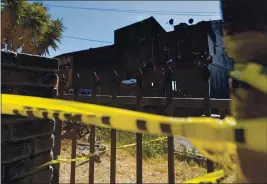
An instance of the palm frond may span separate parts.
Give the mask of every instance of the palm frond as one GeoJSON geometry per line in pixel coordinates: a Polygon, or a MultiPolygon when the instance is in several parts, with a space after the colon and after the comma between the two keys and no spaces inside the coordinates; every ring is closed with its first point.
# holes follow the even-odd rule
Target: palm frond
{"type": "Polygon", "coordinates": [[[61,41],[63,32],[64,30],[63,21],[59,19],[52,20],[47,8],[43,4],[42,2],[34,2],[30,4],[27,0],[4,0],[3,12],[1,11],[2,18],[2,24],[1,29],[2,35],[1,37],[2,43],[7,45],[8,49],[12,49],[16,50],[21,47],[23,52],[25,52],[42,55],[49,54],[49,48],[56,50],[61,41]]]}

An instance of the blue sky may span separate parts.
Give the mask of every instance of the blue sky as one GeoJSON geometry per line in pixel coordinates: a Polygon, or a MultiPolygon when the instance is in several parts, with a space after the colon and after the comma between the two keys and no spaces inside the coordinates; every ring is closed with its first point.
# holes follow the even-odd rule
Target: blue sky
{"type": "Polygon", "coordinates": [[[194,23],[204,20],[216,20],[221,19],[219,1],[145,1],[44,1],[43,3],[48,6],[52,18],[62,18],[66,29],[64,32],[64,36],[70,36],[95,40],[100,40],[112,43],[105,43],[81,40],[64,37],[57,51],[50,50],[50,57],[52,57],[65,53],[98,47],[112,44],[114,40],[114,30],[136,22],[149,17],[154,16],[157,21],[161,24],[166,31],[170,31],[174,28],[167,23],[171,18],[174,19],[174,25],[178,24],[182,22],[188,22],[189,18],[194,18],[194,23]],[[168,11],[164,15],[160,14],[149,14],[145,12],[137,13],[118,12],[96,11],[81,9],[73,9],[53,7],[49,6],[50,5],[78,7],[90,8],[113,9],[133,10],[156,11],[168,11]],[[196,13],[189,13],[185,16],[181,15],[167,15],[170,14],[174,14],[170,12],[204,12],[203,14],[211,16],[192,16],[196,13]],[[208,12],[217,12],[215,13],[206,13],[208,12]]]}

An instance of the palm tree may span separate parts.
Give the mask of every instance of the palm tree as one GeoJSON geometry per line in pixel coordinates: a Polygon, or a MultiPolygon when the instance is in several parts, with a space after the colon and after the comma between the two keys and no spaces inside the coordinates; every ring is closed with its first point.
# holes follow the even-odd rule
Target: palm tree
{"type": "Polygon", "coordinates": [[[53,20],[49,14],[47,8],[43,4],[38,2],[30,3],[25,0],[4,0],[4,5],[1,11],[2,19],[2,24],[1,29],[2,33],[1,40],[1,47],[10,50],[17,52],[20,48],[22,53],[27,53],[41,55],[49,55],[49,48],[57,49],[60,43],[64,29],[63,25],[62,20],[57,19],[53,20]]]}
{"type": "Polygon", "coordinates": [[[45,33],[37,48],[37,53],[41,55],[44,54],[48,54],[49,56],[49,50],[48,48],[50,47],[55,50],[58,49],[58,44],[56,44],[61,42],[62,33],[64,29],[62,22],[62,20],[57,19],[51,21],[48,26],[48,30],[45,33]]]}
{"type": "Polygon", "coordinates": [[[1,10],[1,45],[2,49],[6,44],[7,49],[10,50],[15,50],[12,45],[12,40],[15,40],[14,35],[17,26],[16,26],[20,20],[21,14],[22,14],[23,0],[5,0],[0,4],[2,5],[1,10]]]}

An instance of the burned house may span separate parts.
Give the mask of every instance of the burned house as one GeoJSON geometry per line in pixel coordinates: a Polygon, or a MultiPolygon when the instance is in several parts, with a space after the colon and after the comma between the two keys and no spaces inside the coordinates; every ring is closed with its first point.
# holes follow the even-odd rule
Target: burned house
{"type": "Polygon", "coordinates": [[[228,82],[229,76],[229,71],[233,70],[233,68],[234,60],[228,57],[224,49],[223,39],[222,22],[223,21],[212,21],[210,22],[212,30],[215,34],[215,40],[212,40],[209,36],[209,46],[210,52],[212,56],[212,62],[209,66],[209,67],[211,71],[210,86],[210,94],[211,98],[225,98],[223,99],[229,98],[229,86],[228,82]]]}
{"type": "MultiPolygon", "coordinates": [[[[173,91],[173,96],[178,97],[186,97],[199,98],[203,97],[202,72],[202,68],[204,64],[208,65],[211,73],[210,82],[210,92],[211,98],[229,98],[228,75],[229,71],[233,69],[233,60],[226,55],[223,44],[222,21],[218,20],[219,21],[203,21],[193,25],[188,25],[184,23],[174,26],[174,31],[166,32],[156,36],[151,42],[147,43],[149,45],[153,48],[151,58],[157,69],[156,73],[151,68],[150,73],[147,79],[151,81],[144,81],[155,85],[158,91],[157,96],[162,96],[161,90],[164,90],[164,81],[159,73],[159,69],[164,67],[168,63],[172,63],[174,73],[172,81],[173,91]]],[[[145,91],[149,94],[148,90],[145,91]]]]}
{"type": "MultiPolygon", "coordinates": [[[[112,73],[112,69],[116,69],[119,75],[120,80],[133,79],[136,77],[139,68],[144,68],[144,79],[145,96],[164,96],[164,81],[161,70],[167,63],[172,65],[174,72],[172,84],[173,84],[173,96],[178,97],[195,97],[193,98],[203,97],[203,90],[201,78],[201,67],[204,64],[209,64],[209,68],[211,72],[210,83],[210,93],[212,98],[229,98],[228,85],[228,72],[233,68],[233,62],[226,54],[223,46],[222,21],[203,21],[193,25],[188,25],[184,23],[174,26],[174,31],[166,32],[154,18],[151,17],[142,21],[121,28],[114,31],[114,45],[80,51],[61,55],[56,57],[60,60],[60,66],[67,65],[68,71],[66,75],[67,84],[67,88],[91,88],[91,77],[93,72],[96,72],[100,79],[101,83],[108,86],[112,73]],[[76,77],[79,72],[80,80],[76,77]]],[[[101,87],[97,94],[110,94],[110,87],[101,87]]],[[[121,95],[135,95],[131,88],[130,91],[121,90],[121,95]]]]}
{"type": "Polygon", "coordinates": [[[201,70],[201,66],[204,64],[208,64],[211,72],[210,83],[210,90],[211,98],[229,98],[228,77],[228,73],[233,67],[233,61],[226,54],[223,47],[222,21],[218,20],[219,21],[203,21],[194,25],[180,24],[176,26],[174,31],[165,33],[159,41],[159,48],[162,50],[167,47],[171,53],[167,55],[162,52],[161,60],[162,62],[165,56],[165,61],[172,58],[175,65],[175,70],[173,79],[174,89],[174,96],[181,97],[185,96],[190,97],[203,97],[202,89],[201,70]]]}
{"type": "Polygon", "coordinates": [[[60,65],[63,72],[67,73],[65,76],[66,86],[67,91],[74,88],[83,89],[90,89],[92,86],[92,80],[93,72],[96,72],[99,77],[103,83],[108,82],[110,78],[112,68],[117,69],[120,67],[118,60],[118,55],[114,46],[115,45],[106,46],[97,48],[92,48],[85,50],[64,54],[56,57],[60,60],[60,65]]]}
{"type": "MultiPolygon", "coordinates": [[[[156,36],[163,33],[165,31],[153,17],[144,20],[121,28],[114,31],[114,45],[96,48],[92,48],[85,50],[63,54],[55,57],[60,60],[61,72],[65,73],[66,89],[76,88],[91,88],[91,77],[93,72],[96,72],[99,77],[102,84],[108,84],[110,81],[113,69],[117,70],[120,80],[128,79],[135,76],[135,72],[142,64],[147,62],[152,57],[152,49],[151,40],[156,36]],[[80,79],[77,78],[77,73],[79,73],[80,79]]],[[[99,89],[98,94],[110,94],[110,90],[102,85],[99,89]]]]}

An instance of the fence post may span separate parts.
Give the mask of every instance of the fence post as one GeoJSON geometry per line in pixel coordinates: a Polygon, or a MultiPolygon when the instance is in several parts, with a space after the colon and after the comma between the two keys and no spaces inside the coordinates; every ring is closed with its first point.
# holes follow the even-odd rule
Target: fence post
{"type": "MultiPolygon", "coordinates": [[[[207,65],[205,64],[203,65],[202,74],[203,87],[204,103],[204,109],[205,113],[204,113],[206,117],[211,117],[210,99],[210,84],[209,86],[210,71],[207,65]]],[[[207,173],[213,172],[214,170],[214,164],[212,160],[207,159],[206,163],[207,167],[207,173]]]]}
{"type": "MultiPolygon", "coordinates": [[[[61,150],[61,137],[62,125],[62,121],[58,119],[55,119],[55,143],[53,151],[54,153],[54,159],[57,159],[60,154],[61,150]]],[[[60,164],[59,163],[54,165],[53,177],[51,183],[54,184],[59,184],[59,178],[60,164]]],[[[64,89],[63,82],[61,81],[63,77],[59,76],[58,87],[58,96],[55,98],[61,99],[63,97],[64,89]]]]}
{"type": "MultiPolygon", "coordinates": [[[[142,135],[141,133],[137,133],[136,136],[136,180],[137,184],[141,184],[142,182],[142,135]]],[[[143,86],[143,74],[141,69],[139,69],[139,75],[137,78],[137,84],[138,92],[136,98],[136,106],[138,111],[142,111],[142,104],[143,86]]]]}
{"type": "MultiPolygon", "coordinates": [[[[111,129],[111,154],[110,171],[110,182],[111,184],[115,184],[116,182],[116,129],[111,129]]],[[[116,107],[117,105],[117,97],[119,89],[119,84],[118,75],[116,71],[116,70],[113,71],[112,86],[112,96],[113,106],[116,107]]]]}
{"type": "MultiPolygon", "coordinates": [[[[92,78],[92,82],[91,97],[91,103],[94,104],[96,103],[96,93],[97,83],[96,78],[97,80],[97,75],[94,71],[92,78]]],[[[95,127],[94,125],[90,125],[90,153],[93,154],[95,153],[95,127]]],[[[91,156],[89,160],[89,183],[92,184],[94,183],[94,156],[91,156]]]]}
{"type": "MultiPolygon", "coordinates": [[[[76,158],[77,141],[77,122],[72,122],[72,148],[71,157],[72,159],[76,158]]],[[[74,91],[73,100],[76,101],[79,94],[79,91],[81,84],[80,78],[78,72],[75,77],[76,78],[77,84],[74,89],[74,91]]],[[[70,183],[75,183],[76,167],[76,162],[71,162],[71,170],[70,183]]]]}
{"type": "MultiPolygon", "coordinates": [[[[168,142],[167,140],[168,148],[168,181],[170,184],[174,184],[175,182],[175,177],[174,158],[174,140],[173,136],[168,136],[168,142]]],[[[171,68],[169,67],[168,67],[166,72],[165,73],[166,80],[165,80],[167,88],[166,89],[167,110],[167,116],[173,116],[173,106],[172,101],[173,97],[172,90],[172,82],[173,72],[171,68]]]]}

